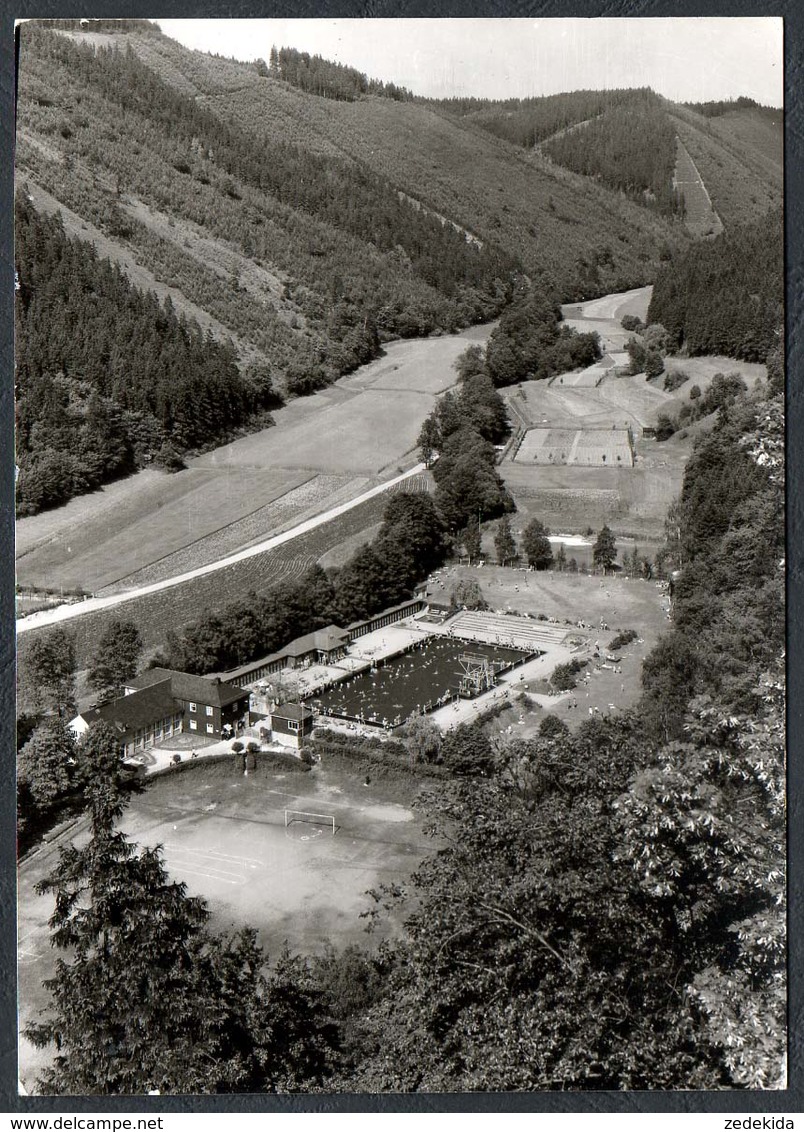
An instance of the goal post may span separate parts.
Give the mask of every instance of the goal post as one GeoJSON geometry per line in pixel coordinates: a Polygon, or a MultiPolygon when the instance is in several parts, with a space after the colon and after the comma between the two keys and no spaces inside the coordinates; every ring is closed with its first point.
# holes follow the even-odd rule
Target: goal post
{"type": "Polygon", "coordinates": [[[286,830],[292,824],[296,822],[321,826],[330,830],[333,836],[336,834],[336,823],[335,816],[330,814],[324,814],[288,809],[284,809],[284,822],[286,830]]]}

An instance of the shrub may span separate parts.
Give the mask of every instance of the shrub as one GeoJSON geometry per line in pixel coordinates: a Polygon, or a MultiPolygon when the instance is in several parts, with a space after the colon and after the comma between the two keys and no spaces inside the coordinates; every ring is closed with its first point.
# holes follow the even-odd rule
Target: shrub
{"type": "Polygon", "coordinates": [[[417,777],[440,777],[447,774],[445,768],[438,764],[413,762],[407,749],[402,742],[357,735],[349,735],[325,728],[317,728],[312,736],[311,753],[320,757],[324,756],[331,761],[344,760],[351,764],[349,768],[362,773],[369,771],[373,774],[379,771],[399,772],[417,777]]]}
{"type": "MultiPolygon", "coordinates": [[[[688,374],[682,370],[674,370],[676,371],[667,372],[664,379],[663,386],[664,390],[668,392],[673,392],[679,388],[688,380],[688,374]]],[[[700,395],[700,388],[697,393],[700,395]]]]}
{"type": "Polygon", "coordinates": [[[491,774],[494,768],[495,758],[491,744],[481,727],[476,724],[471,725],[461,724],[453,731],[446,735],[442,744],[441,753],[445,764],[457,777],[482,777],[491,774]]]}
{"type": "Polygon", "coordinates": [[[676,424],[674,420],[665,413],[659,413],[657,419],[655,431],[657,440],[664,441],[670,438],[676,431],[676,424]]]}
{"type": "Polygon", "coordinates": [[[609,644],[608,649],[611,652],[615,652],[637,639],[639,634],[634,629],[629,629],[621,632],[614,637],[609,644]]]}
{"type": "Polygon", "coordinates": [[[629,366],[629,374],[635,375],[645,370],[647,360],[648,352],[642,341],[632,337],[626,344],[626,350],[629,356],[630,361],[629,366]]]}
{"type": "Polygon", "coordinates": [[[700,385],[694,384],[689,391],[689,399],[692,401],[698,400],[701,396],[701,390],[700,385]]]}
{"type": "Polygon", "coordinates": [[[633,333],[639,333],[644,329],[644,325],[639,317],[632,315],[624,315],[621,321],[622,328],[633,333]]]}
{"type": "Polygon", "coordinates": [[[564,721],[553,715],[549,714],[544,717],[539,728],[539,735],[544,738],[549,739],[553,739],[561,737],[569,733],[569,729],[564,721]]]}
{"type": "Polygon", "coordinates": [[[647,380],[660,376],[664,370],[664,361],[662,355],[656,350],[650,349],[646,351],[645,364],[645,371],[647,380]]]}
{"type": "Polygon", "coordinates": [[[589,663],[585,660],[573,659],[572,661],[557,666],[554,670],[550,680],[551,685],[558,691],[566,691],[574,689],[577,683],[576,676],[589,663]]]}
{"type": "Polygon", "coordinates": [[[186,465],[181,454],[173,444],[169,441],[165,441],[154,458],[154,465],[160,467],[171,474],[185,469],[186,465]]]}
{"type": "Polygon", "coordinates": [[[241,741],[237,740],[232,745],[231,749],[233,753],[238,754],[242,753],[245,749],[244,745],[241,741]]]}

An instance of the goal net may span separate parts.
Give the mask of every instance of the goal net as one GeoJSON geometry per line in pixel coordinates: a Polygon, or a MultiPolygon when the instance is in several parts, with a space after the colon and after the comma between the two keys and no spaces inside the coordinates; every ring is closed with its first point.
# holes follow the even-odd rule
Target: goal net
{"type": "Polygon", "coordinates": [[[320,830],[325,830],[329,832],[334,836],[336,831],[336,824],[334,815],[328,815],[303,811],[285,809],[284,813],[286,829],[295,823],[300,823],[317,827],[320,830]]]}

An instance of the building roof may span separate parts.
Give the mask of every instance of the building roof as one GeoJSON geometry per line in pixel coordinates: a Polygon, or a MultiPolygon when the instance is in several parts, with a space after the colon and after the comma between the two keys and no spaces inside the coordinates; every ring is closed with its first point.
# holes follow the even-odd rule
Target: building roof
{"type": "Polygon", "coordinates": [[[342,647],[348,643],[349,635],[347,631],[335,625],[331,625],[291,641],[279,654],[294,657],[303,656],[312,651],[329,651],[335,648],[342,647]]]}
{"type": "MultiPolygon", "coordinates": [[[[387,615],[390,615],[415,606],[420,607],[424,600],[423,596],[419,595],[394,606],[386,608],[368,618],[351,623],[348,627],[350,632],[380,619],[387,615]]],[[[422,583],[424,589],[426,589],[426,583],[422,583]]],[[[417,587],[417,595],[419,590],[422,587],[417,587]]]]}
{"type": "Polygon", "coordinates": [[[169,680],[173,698],[222,708],[243,697],[244,692],[241,687],[222,680],[218,677],[207,677],[194,675],[158,667],[144,671],[126,685],[138,691],[169,680]]]}
{"type": "Polygon", "coordinates": [[[313,712],[303,704],[289,702],[284,704],[279,705],[271,711],[271,717],[287,720],[305,721],[313,717],[313,712]]]}
{"type": "Polygon", "coordinates": [[[149,687],[79,713],[88,725],[98,722],[105,722],[122,734],[144,729],[176,713],[177,708],[169,679],[163,679],[160,683],[152,683],[149,687]]]}
{"type": "Polygon", "coordinates": [[[349,643],[349,632],[337,626],[333,625],[296,639],[281,650],[247,663],[223,674],[228,681],[250,676],[255,669],[274,664],[291,657],[295,659],[302,657],[313,651],[329,651],[335,648],[344,647],[349,643]]]}

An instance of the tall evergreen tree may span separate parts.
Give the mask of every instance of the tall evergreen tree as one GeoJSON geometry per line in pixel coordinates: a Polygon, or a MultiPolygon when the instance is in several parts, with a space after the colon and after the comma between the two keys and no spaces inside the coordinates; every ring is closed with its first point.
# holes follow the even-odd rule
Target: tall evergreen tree
{"type": "Polygon", "coordinates": [[[553,563],[553,556],[551,544],[549,540],[549,531],[541,521],[534,517],[526,526],[522,534],[522,545],[528,564],[537,569],[548,569],[553,563]]]}
{"type": "Polygon", "coordinates": [[[616,559],[617,552],[616,541],[613,534],[608,526],[604,525],[597,537],[593,550],[593,559],[595,567],[602,567],[604,571],[611,569],[616,559]]]}
{"type": "Polygon", "coordinates": [[[502,565],[504,565],[515,557],[517,552],[516,544],[511,529],[510,520],[507,515],[500,519],[494,541],[498,562],[502,565]]]}

